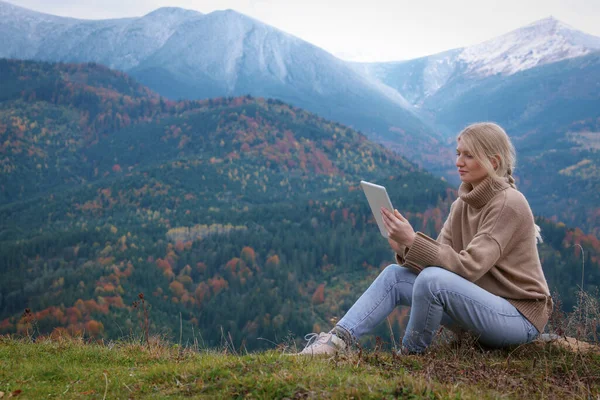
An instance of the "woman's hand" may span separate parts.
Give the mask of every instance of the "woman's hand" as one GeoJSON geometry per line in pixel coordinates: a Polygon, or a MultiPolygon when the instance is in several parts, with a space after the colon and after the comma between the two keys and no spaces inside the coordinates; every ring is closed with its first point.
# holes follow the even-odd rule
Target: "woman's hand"
{"type": "Polygon", "coordinates": [[[388,240],[395,251],[396,249],[391,242],[395,242],[402,246],[411,247],[414,241],[415,233],[408,220],[401,215],[396,209],[393,213],[382,207],[381,210],[384,224],[385,224],[388,234],[388,240]]]}
{"type": "Polygon", "coordinates": [[[396,253],[400,255],[403,255],[405,249],[404,246],[395,241],[389,237],[388,238],[388,242],[390,246],[394,251],[396,253]]]}

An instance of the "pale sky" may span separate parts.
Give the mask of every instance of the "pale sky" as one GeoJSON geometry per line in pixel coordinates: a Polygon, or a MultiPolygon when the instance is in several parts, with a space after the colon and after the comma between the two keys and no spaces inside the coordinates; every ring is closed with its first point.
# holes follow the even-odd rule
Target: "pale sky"
{"type": "Polygon", "coordinates": [[[600,0],[359,0],[119,0],[6,0],[13,4],[50,14],[88,19],[100,19],[141,16],[161,7],[168,6],[185,8],[207,13],[217,10],[232,9],[252,17],[320,47],[342,59],[354,61],[389,61],[410,59],[433,54],[446,50],[476,44],[500,35],[543,18],[551,16],[577,29],[600,37],[600,0]]]}

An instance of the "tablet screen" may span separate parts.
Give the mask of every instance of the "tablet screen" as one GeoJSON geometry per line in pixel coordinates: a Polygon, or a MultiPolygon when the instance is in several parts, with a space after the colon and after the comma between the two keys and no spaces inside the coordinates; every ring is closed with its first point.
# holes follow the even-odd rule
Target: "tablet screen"
{"type": "Polygon", "coordinates": [[[385,187],[361,180],[361,186],[366,196],[371,209],[379,228],[381,235],[387,238],[388,234],[381,215],[381,207],[384,207],[393,212],[393,207],[385,187]]]}

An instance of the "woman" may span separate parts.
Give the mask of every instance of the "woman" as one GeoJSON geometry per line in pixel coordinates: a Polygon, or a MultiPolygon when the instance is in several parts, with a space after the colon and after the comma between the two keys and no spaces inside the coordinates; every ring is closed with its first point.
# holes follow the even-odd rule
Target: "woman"
{"type": "Polygon", "coordinates": [[[441,325],[468,331],[475,335],[483,345],[499,347],[530,342],[543,331],[553,306],[538,254],[536,240],[541,238],[527,200],[516,188],[512,173],[515,163],[515,150],[508,136],[500,126],[492,123],[477,123],[467,127],[458,135],[456,166],[462,182],[459,189],[459,198],[452,204],[449,215],[438,237],[434,240],[420,232],[415,233],[409,222],[397,211],[381,210],[389,236],[389,244],[396,253],[397,264],[388,265],[378,277],[329,333],[314,334],[306,347],[300,354],[332,354],[349,346],[374,328],[390,314],[397,305],[411,306],[410,317],[402,343],[402,353],[420,353],[426,350],[441,325]]]}

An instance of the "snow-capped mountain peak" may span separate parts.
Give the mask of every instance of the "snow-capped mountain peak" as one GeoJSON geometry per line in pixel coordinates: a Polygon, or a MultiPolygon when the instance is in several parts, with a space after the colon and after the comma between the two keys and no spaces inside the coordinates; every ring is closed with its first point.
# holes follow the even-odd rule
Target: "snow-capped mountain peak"
{"type": "Polygon", "coordinates": [[[468,65],[467,72],[479,76],[488,76],[498,74],[508,75],[537,66],[587,54],[600,48],[600,37],[596,37],[577,30],[562,22],[552,17],[548,17],[498,37],[464,49],[458,58],[468,65]]]}
{"type": "Polygon", "coordinates": [[[175,17],[179,18],[186,17],[194,17],[204,15],[199,12],[194,10],[190,10],[177,7],[161,7],[145,15],[144,18],[151,17],[158,17],[162,18],[169,17],[175,17]]]}
{"type": "Polygon", "coordinates": [[[0,20],[10,22],[14,24],[20,24],[29,27],[36,24],[41,23],[56,22],[69,23],[77,20],[73,18],[57,16],[32,10],[0,0],[0,20]]]}

